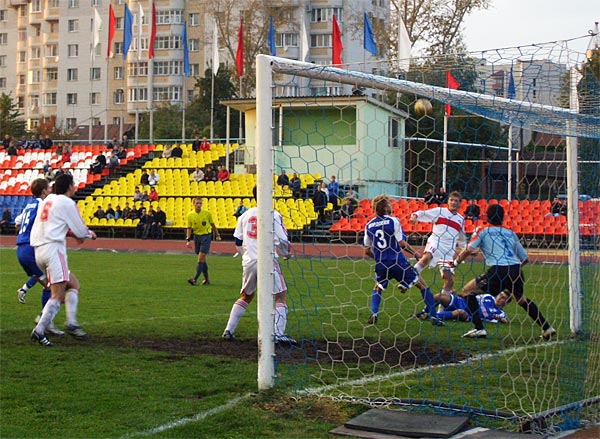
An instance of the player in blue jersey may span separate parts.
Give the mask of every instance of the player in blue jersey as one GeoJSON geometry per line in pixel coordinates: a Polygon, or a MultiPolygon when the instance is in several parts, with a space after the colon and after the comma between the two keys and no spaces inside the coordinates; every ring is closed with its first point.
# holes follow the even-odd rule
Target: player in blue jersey
{"type": "MultiPolygon", "coordinates": [[[[452,292],[443,291],[434,295],[434,299],[436,303],[441,305],[443,309],[437,313],[438,318],[444,320],[467,321],[471,320],[466,300],[452,292]]],[[[508,319],[506,314],[502,309],[510,300],[510,295],[503,291],[495,298],[489,294],[481,294],[476,296],[479,306],[479,311],[484,321],[494,323],[508,323],[508,319]]],[[[425,309],[415,314],[414,318],[427,319],[427,313],[425,309]]]]}
{"type": "Polygon", "coordinates": [[[542,329],[542,339],[549,339],[556,335],[556,331],[546,320],[534,302],[524,296],[524,278],[522,272],[522,266],[528,262],[528,255],[514,232],[502,226],[504,215],[504,209],[498,204],[491,204],[487,210],[487,219],[490,226],[484,229],[475,235],[467,247],[454,261],[455,267],[470,255],[476,253],[478,248],[483,255],[488,268],[487,272],[468,282],[465,286],[461,295],[466,298],[468,307],[475,328],[465,333],[462,337],[473,338],[481,338],[487,336],[480,313],[476,295],[486,293],[496,296],[504,290],[508,290],[517,302],[542,329]]]}
{"type": "MultiPolygon", "coordinates": [[[[43,288],[41,300],[42,310],[51,296],[51,292],[47,284],[47,276],[36,264],[34,248],[30,244],[30,235],[38,209],[39,202],[45,198],[50,192],[49,183],[46,179],[38,178],[33,181],[30,186],[30,190],[36,198],[27,204],[22,212],[16,217],[15,222],[18,229],[18,233],[16,242],[17,246],[17,255],[19,262],[29,277],[27,281],[22,287],[17,290],[17,297],[19,302],[25,304],[27,291],[39,282],[43,288]]],[[[48,332],[54,335],[63,336],[64,332],[55,327],[52,322],[47,328],[48,332]]],[[[39,315],[36,320],[37,323],[39,315]]]]}
{"type": "Polygon", "coordinates": [[[443,326],[444,324],[436,315],[434,298],[427,284],[409,263],[403,253],[403,249],[410,253],[418,259],[422,256],[408,244],[398,218],[391,216],[392,208],[388,196],[380,195],[373,199],[373,208],[377,216],[366,224],[365,229],[364,244],[367,256],[374,258],[376,279],[375,285],[372,291],[371,306],[371,315],[368,320],[368,324],[375,324],[378,319],[378,314],[382,298],[382,293],[387,287],[390,279],[394,279],[399,282],[400,289],[404,292],[414,285],[420,289],[425,302],[429,318],[434,326],[443,326]]]}

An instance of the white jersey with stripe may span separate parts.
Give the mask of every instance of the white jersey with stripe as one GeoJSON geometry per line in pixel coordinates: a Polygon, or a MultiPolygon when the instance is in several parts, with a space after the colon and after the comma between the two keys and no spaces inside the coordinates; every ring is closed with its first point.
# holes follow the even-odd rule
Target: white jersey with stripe
{"type": "Polygon", "coordinates": [[[66,246],[66,237],[69,230],[78,238],[90,238],[90,233],[82,218],[76,203],[72,199],[65,195],[50,194],[40,203],[38,209],[36,217],[31,233],[30,242],[32,246],[37,247],[50,243],[60,243],[66,246]]]}
{"type": "Polygon", "coordinates": [[[420,222],[429,222],[433,223],[432,232],[427,243],[437,249],[447,249],[466,248],[467,239],[464,230],[464,217],[457,212],[453,214],[447,207],[437,207],[432,209],[416,211],[412,215],[420,222]]]}
{"type": "MultiPolygon", "coordinates": [[[[243,248],[242,258],[243,264],[257,260],[257,208],[253,207],[244,212],[238,219],[235,231],[233,236],[242,242],[242,250],[243,248]]],[[[287,231],[283,223],[283,218],[279,212],[274,211],[273,234],[275,248],[285,257],[289,252],[289,241],[287,231]]],[[[277,250],[274,255],[277,257],[277,250]]]]}

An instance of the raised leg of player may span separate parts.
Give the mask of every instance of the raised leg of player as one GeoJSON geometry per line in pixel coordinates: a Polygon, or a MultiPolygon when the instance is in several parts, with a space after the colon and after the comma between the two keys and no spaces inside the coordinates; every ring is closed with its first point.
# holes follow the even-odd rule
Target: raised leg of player
{"type": "Polygon", "coordinates": [[[79,293],[76,289],[69,289],[65,294],[65,303],[66,319],[67,325],[72,326],[79,326],[77,319],[77,313],[79,293]]]}

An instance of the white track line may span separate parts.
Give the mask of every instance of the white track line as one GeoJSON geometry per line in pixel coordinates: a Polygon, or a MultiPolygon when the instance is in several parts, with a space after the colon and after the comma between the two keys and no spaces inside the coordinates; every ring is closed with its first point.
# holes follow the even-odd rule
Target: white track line
{"type": "MultiPolygon", "coordinates": [[[[322,386],[321,387],[309,388],[299,391],[300,394],[320,394],[338,388],[350,386],[358,386],[390,379],[409,376],[421,372],[439,368],[447,368],[455,366],[461,366],[471,362],[476,362],[492,358],[500,357],[504,355],[518,353],[533,348],[538,349],[540,344],[521,346],[491,353],[481,354],[477,356],[467,358],[458,362],[452,363],[442,363],[438,365],[411,369],[391,374],[379,375],[341,383],[322,386]]],[[[552,342],[544,342],[543,346],[548,346],[565,343],[567,341],[556,341],[552,342]]]]}
{"type": "Polygon", "coordinates": [[[151,429],[143,431],[131,433],[120,437],[120,439],[127,439],[137,437],[142,437],[154,435],[165,431],[191,423],[201,421],[208,417],[219,413],[229,409],[244,400],[249,398],[252,394],[251,393],[235,398],[224,404],[199,413],[194,416],[183,418],[179,420],[173,421],[151,429]]]}

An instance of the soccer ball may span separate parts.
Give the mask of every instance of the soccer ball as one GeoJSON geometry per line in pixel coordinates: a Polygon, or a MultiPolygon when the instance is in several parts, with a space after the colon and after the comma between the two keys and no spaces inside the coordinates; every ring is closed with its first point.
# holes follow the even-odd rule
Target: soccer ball
{"type": "Polygon", "coordinates": [[[419,116],[423,116],[428,115],[432,112],[433,108],[432,104],[431,103],[428,99],[420,98],[418,99],[417,99],[414,105],[414,109],[415,113],[419,116]]]}

